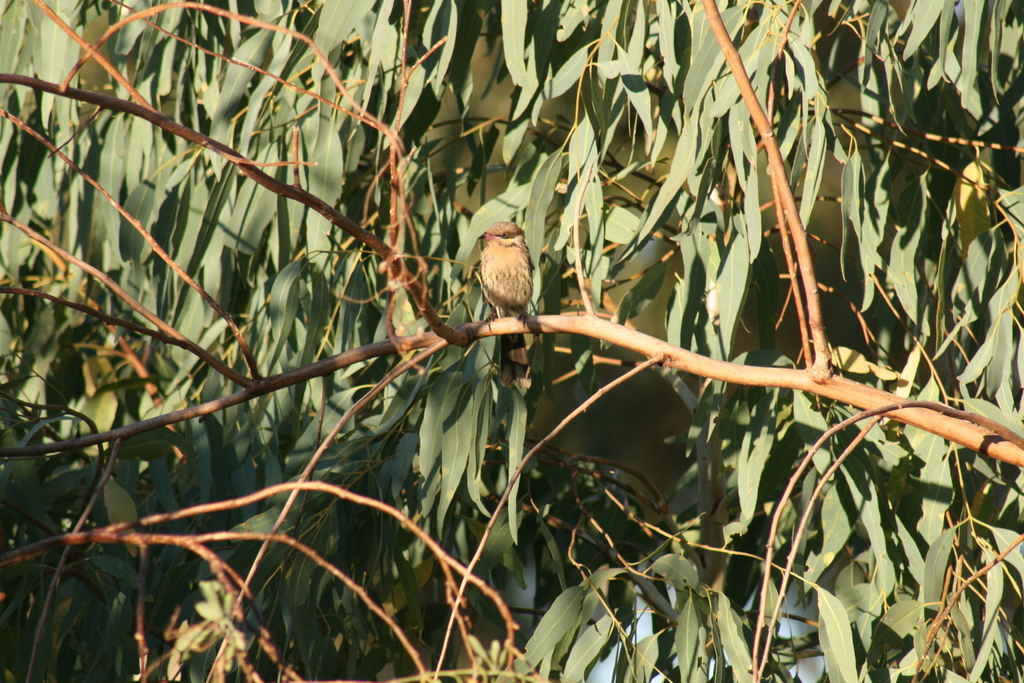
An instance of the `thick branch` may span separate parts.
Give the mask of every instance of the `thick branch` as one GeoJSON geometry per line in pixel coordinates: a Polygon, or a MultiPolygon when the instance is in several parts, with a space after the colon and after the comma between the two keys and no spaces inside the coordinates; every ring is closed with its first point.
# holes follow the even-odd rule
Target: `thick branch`
{"type": "MultiPolygon", "coordinates": [[[[785,388],[807,392],[865,410],[905,401],[902,397],[838,376],[825,384],[814,381],[805,371],[786,368],[750,366],[707,358],[646,334],[592,316],[537,316],[520,320],[509,318],[459,325],[452,329],[470,341],[492,335],[519,333],[568,333],[589,336],[649,357],[664,356],[664,365],[695,375],[739,385],[785,388]]],[[[0,450],[0,457],[24,457],[73,450],[127,436],[212,413],[274,391],[327,374],[356,362],[396,353],[398,348],[390,341],[382,341],[350,350],[302,368],[262,380],[253,389],[104,433],[61,442],[0,450]]],[[[917,427],[993,458],[1018,466],[1024,466],[1024,439],[1005,428],[973,414],[948,408],[941,414],[931,410],[915,408],[896,411],[886,417],[917,427]]],[[[426,333],[397,339],[402,350],[423,348],[439,341],[434,333],[426,333]]]]}

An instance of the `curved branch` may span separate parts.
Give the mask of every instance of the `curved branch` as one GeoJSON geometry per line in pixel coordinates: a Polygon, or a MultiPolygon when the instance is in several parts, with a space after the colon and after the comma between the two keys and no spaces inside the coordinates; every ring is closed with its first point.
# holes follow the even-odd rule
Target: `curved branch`
{"type": "Polygon", "coordinates": [[[26,235],[29,239],[51,250],[65,260],[74,264],[101,282],[130,307],[168,336],[175,340],[175,344],[184,348],[207,363],[218,372],[232,381],[244,387],[252,387],[254,382],[221,361],[208,351],[194,343],[173,327],[149,310],[122,288],[106,273],[78,258],[33,229],[11,216],[0,204],[0,223],[9,223],[26,235]]]}
{"type": "Polygon", "coordinates": [[[815,350],[815,357],[809,374],[819,383],[828,382],[831,377],[831,359],[818,296],[818,291],[812,256],[790,183],[788,172],[770,121],[754,91],[739,53],[723,22],[715,0],[702,0],[709,25],[725,56],[726,61],[736,81],[744,101],[763,141],[771,172],[771,182],[782,202],[782,212],[793,240],[805,295],[811,335],[815,350]]]}
{"type": "Polygon", "coordinates": [[[864,411],[844,421],[825,432],[811,447],[795,473],[790,479],[786,489],[774,512],[766,549],[760,601],[751,657],[753,661],[754,681],[759,681],[770,656],[771,643],[781,612],[796,556],[802,544],[810,518],[820,494],[834,474],[873,428],[880,422],[884,413],[897,409],[898,404],[869,411],[864,411]],[[791,547],[777,593],[780,597],[773,610],[766,630],[763,659],[758,660],[758,647],[764,625],[768,591],[767,587],[770,580],[772,563],[771,558],[781,516],[794,491],[820,448],[833,436],[852,424],[870,417],[870,421],[851,441],[819,479],[805,507],[791,543],[791,547]]]}
{"type": "Polygon", "coordinates": [[[260,374],[255,359],[234,320],[211,295],[174,260],[137,218],[127,212],[121,204],[114,199],[100,183],[93,178],[37,131],[14,115],[0,107],[0,117],[6,118],[36,140],[83,178],[112,205],[125,220],[129,222],[150,246],[153,250],[179,277],[202,297],[206,302],[229,326],[253,378],[258,378],[260,374]]]}
{"type": "MultiPolygon", "coordinates": [[[[110,525],[90,531],[80,531],[47,538],[0,555],[0,569],[26,561],[52,549],[66,545],[79,545],[97,542],[133,542],[131,535],[140,534],[135,529],[242,507],[293,490],[300,490],[327,493],[345,501],[380,511],[396,520],[408,531],[419,539],[438,559],[441,564],[464,577],[493,602],[504,620],[506,629],[506,644],[511,652],[515,650],[514,633],[518,627],[510,611],[498,592],[470,571],[442,548],[440,544],[410,518],[399,510],[379,500],[352,492],[342,487],[322,482],[292,482],[270,486],[250,494],[228,500],[202,504],[166,513],[152,514],[134,521],[110,525]]],[[[177,536],[170,534],[145,534],[151,542],[164,542],[156,539],[211,540],[239,539],[256,540],[270,539],[300,550],[309,547],[290,537],[252,532],[211,532],[189,536],[177,536]]]]}
{"type": "MultiPolygon", "coordinates": [[[[0,457],[35,457],[41,455],[78,450],[88,446],[107,442],[117,438],[126,438],[161,427],[208,415],[290,386],[318,377],[323,377],[341,368],[374,358],[398,353],[399,349],[392,341],[388,340],[359,347],[297,369],[256,381],[251,388],[211,401],[138,422],[103,433],[63,441],[51,444],[41,444],[12,448],[0,448],[0,457]]],[[[440,339],[432,332],[400,338],[402,349],[418,349],[437,343],[440,339]]]]}
{"type": "MultiPolygon", "coordinates": [[[[570,422],[583,413],[603,396],[641,372],[661,362],[661,356],[646,360],[603,386],[571,412],[553,429],[530,449],[510,475],[503,493],[491,514],[490,520],[482,533],[475,552],[467,567],[467,573],[460,584],[455,601],[456,606],[460,603],[466,588],[468,577],[479,563],[487,543],[513,490],[523,472],[534,456],[562,431],[570,422]]],[[[446,629],[433,679],[437,680],[440,674],[445,654],[448,648],[456,616],[454,608],[446,629]]]]}
{"type": "MultiPolygon", "coordinates": [[[[92,55],[105,71],[135,99],[146,108],[153,109],[152,105],[136,90],[122,73],[100,52],[92,55]]],[[[56,25],[76,43],[82,50],[90,51],[93,47],[64,21],[60,17],[56,12],[41,0],[33,0],[34,4],[56,25]]]]}
{"type": "MultiPolygon", "coordinates": [[[[863,410],[870,410],[896,403],[906,403],[903,397],[841,377],[836,377],[824,384],[815,381],[805,371],[788,368],[750,366],[707,358],[646,334],[596,317],[567,315],[527,317],[522,321],[512,318],[462,324],[451,329],[470,341],[489,336],[520,333],[564,333],[585,335],[650,357],[663,356],[665,366],[695,375],[739,385],[785,388],[802,391],[841,402],[863,410]]],[[[50,444],[0,449],[0,457],[22,457],[74,450],[215,412],[251,399],[331,372],[360,361],[433,345],[439,337],[431,332],[397,338],[398,345],[390,341],[383,341],[356,348],[307,366],[259,381],[253,388],[216,400],[99,434],[50,444]]],[[[991,420],[934,402],[930,408],[902,408],[886,417],[917,427],[988,456],[1020,467],[1024,466],[1024,438],[991,420]]]]}
{"type": "MultiPolygon", "coordinates": [[[[104,63],[100,49],[114,34],[132,22],[141,20],[176,39],[183,40],[178,36],[165,32],[147,18],[175,9],[190,9],[208,13],[265,30],[284,34],[307,45],[313,53],[338,91],[354,105],[356,112],[347,112],[376,129],[400,146],[400,140],[385,124],[368,112],[350,94],[329,59],[319,48],[313,39],[303,33],[201,2],[188,1],[162,4],[142,9],[128,8],[132,13],[109,27],[95,44],[90,45],[65,25],[61,27],[86,50],[60,85],[60,94],[65,94],[73,77],[90,58],[104,63]]],[[[125,85],[133,97],[151,109],[147,102],[129,85],[125,85]]],[[[121,83],[123,76],[111,66],[107,70],[121,83]]],[[[235,60],[217,55],[230,63],[251,68],[235,60]]],[[[197,45],[183,41],[203,51],[208,52],[197,45]]],[[[270,75],[281,83],[286,81],[270,75]]]]}
{"type": "Polygon", "coordinates": [[[430,303],[428,290],[424,282],[410,274],[403,255],[397,253],[376,235],[362,228],[318,197],[300,188],[277,180],[261,170],[250,160],[226,145],[143,106],[105,94],[72,88],[30,77],[13,74],[0,74],[0,82],[21,85],[95,105],[104,108],[129,114],[145,120],[163,130],[216,153],[237,167],[241,174],[278,195],[298,202],[317,212],[330,222],[374,251],[386,264],[391,278],[403,283],[427,324],[440,337],[451,344],[464,347],[472,340],[457,329],[445,324],[430,303]]]}
{"type": "MultiPolygon", "coordinates": [[[[298,483],[303,483],[310,479],[321,458],[351,418],[367,405],[396,378],[417,365],[431,355],[445,346],[444,342],[440,342],[395,367],[381,380],[358,400],[345,412],[328,435],[324,438],[298,479],[298,483]]],[[[261,545],[247,572],[244,584],[246,590],[250,587],[258,569],[270,546],[271,539],[267,538],[261,545]]],[[[278,533],[286,520],[299,494],[299,489],[293,489],[282,508],[270,532],[273,536],[278,533]]],[[[228,651],[224,642],[217,655],[217,659],[223,658],[228,651]]],[[[298,532],[298,520],[294,527],[298,532]]],[[[421,672],[425,677],[425,671],[421,668],[421,672]]]]}
{"type": "Polygon", "coordinates": [[[0,286],[0,294],[7,294],[42,298],[57,304],[92,316],[111,326],[120,327],[144,335],[149,336],[162,342],[188,350],[188,345],[169,335],[144,327],[133,322],[109,315],[95,308],[65,299],[37,290],[18,287],[0,286]]]}
{"type": "Polygon", "coordinates": [[[1021,534],[990,561],[976,571],[961,584],[954,592],[944,599],[945,604],[942,610],[935,618],[926,635],[925,645],[915,667],[914,675],[910,683],[916,683],[920,680],[922,668],[925,663],[930,657],[931,648],[940,629],[952,611],[959,603],[960,597],[969,586],[987,573],[1001,562],[1024,542],[1024,534],[1021,534]]]}
{"type": "MultiPolygon", "coordinates": [[[[43,633],[46,625],[50,608],[61,575],[70,555],[71,545],[67,545],[59,560],[55,569],[43,603],[33,639],[27,671],[25,680],[34,680],[33,674],[43,633]]],[[[72,533],[79,532],[87,521],[100,497],[107,482],[110,477],[117,462],[122,441],[116,440],[112,448],[109,457],[98,484],[88,495],[88,499],[76,523],[72,529],[72,533]]]]}

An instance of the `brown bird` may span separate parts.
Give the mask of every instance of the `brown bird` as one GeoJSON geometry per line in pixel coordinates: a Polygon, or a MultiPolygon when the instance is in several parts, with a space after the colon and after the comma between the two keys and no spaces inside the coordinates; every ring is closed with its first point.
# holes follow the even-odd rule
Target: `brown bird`
{"type": "MultiPolygon", "coordinates": [[[[485,242],[481,252],[479,274],[485,298],[493,309],[488,319],[513,316],[521,318],[527,316],[526,307],[532,299],[534,267],[522,229],[512,222],[496,222],[479,238],[485,242]]],[[[522,334],[502,335],[500,342],[500,379],[503,385],[509,387],[515,384],[525,389],[531,386],[531,373],[525,339],[522,334]]]]}

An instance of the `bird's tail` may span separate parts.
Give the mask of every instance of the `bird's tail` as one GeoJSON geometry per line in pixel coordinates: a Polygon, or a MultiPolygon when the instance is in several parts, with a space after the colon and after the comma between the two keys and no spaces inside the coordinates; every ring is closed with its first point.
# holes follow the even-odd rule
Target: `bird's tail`
{"type": "Polygon", "coordinates": [[[507,387],[517,385],[524,389],[528,389],[532,382],[529,358],[524,335],[520,334],[513,334],[500,337],[500,379],[502,384],[507,387]]]}

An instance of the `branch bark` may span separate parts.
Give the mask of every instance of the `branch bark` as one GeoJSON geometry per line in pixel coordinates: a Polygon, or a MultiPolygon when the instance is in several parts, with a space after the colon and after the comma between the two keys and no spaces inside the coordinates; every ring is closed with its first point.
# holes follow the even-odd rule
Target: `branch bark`
{"type": "Polygon", "coordinates": [[[726,29],[715,0],[701,0],[708,17],[708,22],[739,88],[740,92],[762,139],[768,158],[773,188],[782,203],[782,219],[780,230],[788,227],[796,253],[806,300],[809,327],[815,352],[814,362],[808,373],[816,382],[825,383],[831,378],[831,358],[822,316],[812,255],[791,187],[788,173],[770,121],[754,91],[739,53],[726,29]]]}
{"type": "MultiPolygon", "coordinates": [[[[520,333],[558,333],[579,334],[601,340],[649,357],[663,356],[665,366],[695,375],[739,385],[785,388],[802,391],[866,410],[907,401],[903,397],[841,377],[836,377],[824,384],[816,381],[805,371],[788,368],[750,366],[707,358],[641,332],[593,316],[536,316],[519,320],[512,318],[462,324],[451,328],[470,341],[493,335],[520,333]]],[[[434,332],[398,338],[397,343],[387,340],[352,349],[313,364],[261,380],[252,388],[219,399],[99,434],[50,444],[0,449],[0,457],[28,457],[73,450],[141,433],[159,427],[209,414],[315,377],[323,376],[352,363],[433,345],[440,339],[434,332]]],[[[1024,465],[1024,438],[986,418],[935,403],[945,411],[937,414],[936,409],[908,408],[886,415],[891,419],[917,427],[988,456],[1020,467],[1024,465]]]]}

